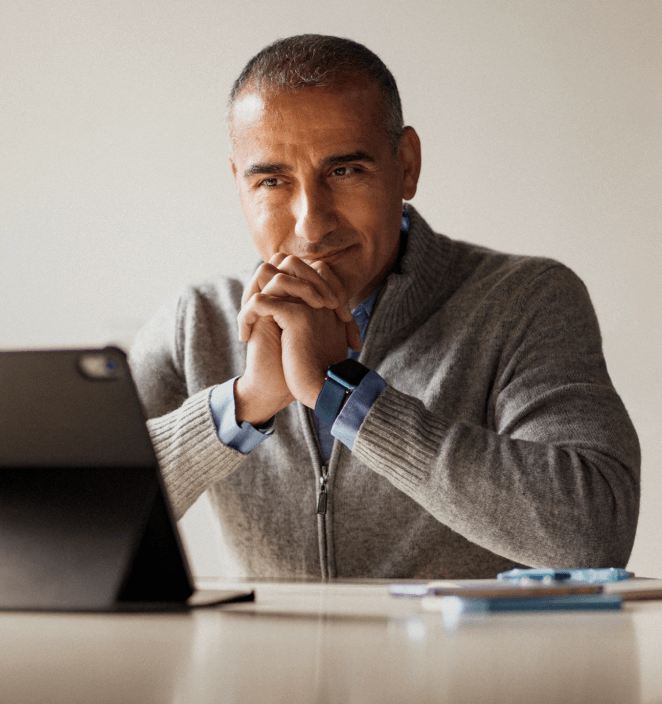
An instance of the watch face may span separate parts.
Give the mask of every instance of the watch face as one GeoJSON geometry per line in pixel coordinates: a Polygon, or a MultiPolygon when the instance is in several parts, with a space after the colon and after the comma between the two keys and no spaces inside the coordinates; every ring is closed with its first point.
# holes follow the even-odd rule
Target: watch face
{"type": "Polygon", "coordinates": [[[353,359],[347,359],[339,363],[331,366],[328,371],[329,375],[350,388],[355,388],[370,370],[366,367],[353,359]]]}

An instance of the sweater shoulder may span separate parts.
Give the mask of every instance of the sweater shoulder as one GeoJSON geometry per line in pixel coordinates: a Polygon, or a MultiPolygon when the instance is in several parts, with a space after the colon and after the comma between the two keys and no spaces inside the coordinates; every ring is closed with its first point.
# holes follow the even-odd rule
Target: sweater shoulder
{"type": "Polygon", "coordinates": [[[408,206],[412,225],[410,237],[410,255],[406,264],[415,281],[427,283],[432,298],[440,295],[445,298],[464,286],[489,287],[498,284],[521,289],[540,277],[542,284],[559,280],[580,280],[575,274],[561,262],[548,257],[517,254],[501,251],[459,239],[453,239],[432,229],[415,208],[408,206]]]}
{"type": "Polygon", "coordinates": [[[194,284],[189,284],[184,287],[176,294],[174,302],[177,309],[177,318],[182,318],[202,309],[211,309],[219,313],[228,313],[232,311],[235,315],[241,309],[241,299],[245,287],[252,274],[249,270],[232,276],[220,276],[194,284]]]}
{"type": "Polygon", "coordinates": [[[556,269],[569,271],[568,267],[559,261],[548,257],[518,254],[499,251],[483,246],[459,240],[451,240],[455,267],[465,273],[465,277],[484,277],[492,275],[499,277],[516,277],[522,281],[534,279],[549,270],[556,269]]]}
{"type": "Polygon", "coordinates": [[[587,295],[585,286],[577,274],[561,262],[552,258],[541,256],[521,255],[498,251],[485,247],[458,240],[451,241],[452,263],[450,269],[453,273],[456,291],[468,288],[479,290],[488,295],[508,298],[514,302],[524,296],[529,297],[536,292],[572,291],[581,292],[582,296],[587,295]]]}

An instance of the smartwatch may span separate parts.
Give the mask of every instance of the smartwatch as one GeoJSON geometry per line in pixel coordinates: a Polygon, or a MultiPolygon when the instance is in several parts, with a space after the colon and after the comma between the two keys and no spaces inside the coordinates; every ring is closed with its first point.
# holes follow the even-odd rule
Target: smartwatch
{"type": "Polygon", "coordinates": [[[339,363],[329,366],[324,384],[317,400],[314,411],[317,417],[328,425],[333,425],[345,402],[354,389],[358,386],[364,377],[369,373],[370,369],[350,358],[339,363]]]}

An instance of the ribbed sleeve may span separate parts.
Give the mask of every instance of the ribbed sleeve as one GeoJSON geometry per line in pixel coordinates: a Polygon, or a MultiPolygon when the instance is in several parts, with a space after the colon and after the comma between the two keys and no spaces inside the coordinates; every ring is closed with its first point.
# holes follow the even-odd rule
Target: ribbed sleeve
{"type": "Polygon", "coordinates": [[[148,428],[176,518],[180,518],[209,485],[231,474],[243,460],[244,455],[222,444],[218,438],[209,407],[210,388],[191,396],[178,410],[147,422],[148,428]]]}
{"type": "Polygon", "coordinates": [[[355,455],[375,471],[391,481],[394,485],[407,493],[412,493],[421,482],[426,480],[433,465],[448,426],[446,422],[425,411],[422,403],[403,394],[388,386],[382,393],[361,426],[354,450],[355,455]]]}

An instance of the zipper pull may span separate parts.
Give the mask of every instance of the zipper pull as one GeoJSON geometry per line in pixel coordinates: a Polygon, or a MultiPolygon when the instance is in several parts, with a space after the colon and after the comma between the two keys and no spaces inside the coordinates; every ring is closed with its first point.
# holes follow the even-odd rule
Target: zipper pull
{"type": "Polygon", "coordinates": [[[320,476],[320,492],[318,497],[317,508],[317,514],[326,514],[327,508],[327,499],[328,497],[326,484],[327,484],[327,476],[320,476]]]}

